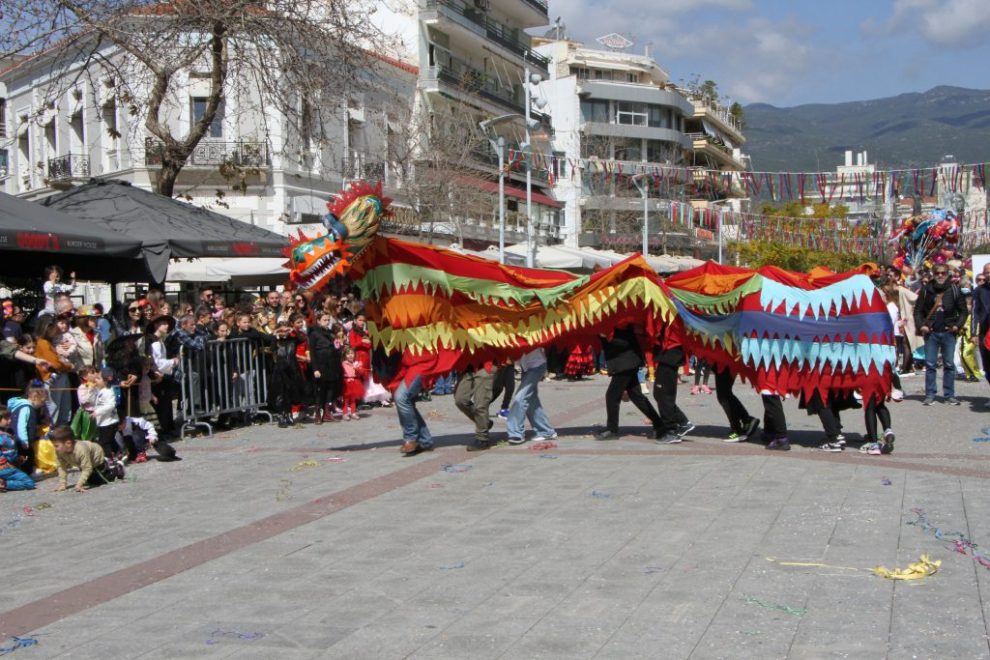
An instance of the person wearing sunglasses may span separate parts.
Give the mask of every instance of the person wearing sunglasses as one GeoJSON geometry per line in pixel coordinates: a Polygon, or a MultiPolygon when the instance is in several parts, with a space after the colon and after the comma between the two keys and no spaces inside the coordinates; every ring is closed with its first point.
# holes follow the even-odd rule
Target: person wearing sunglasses
{"type": "Polygon", "coordinates": [[[965,298],[958,285],[951,282],[949,268],[943,264],[937,264],[933,269],[931,281],[920,289],[914,312],[915,327],[924,339],[926,372],[925,377],[925,397],[922,405],[933,405],[937,393],[936,376],[938,358],[941,354],[943,369],[942,389],[945,402],[950,405],[959,406],[960,402],[955,396],[955,376],[954,353],[959,330],[967,320],[968,312],[965,298]]]}

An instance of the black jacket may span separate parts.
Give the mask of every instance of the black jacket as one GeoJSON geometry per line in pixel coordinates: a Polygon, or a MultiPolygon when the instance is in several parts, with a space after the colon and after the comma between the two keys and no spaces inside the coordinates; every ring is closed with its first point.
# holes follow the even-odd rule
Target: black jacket
{"type": "Polygon", "coordinates": [[[637,369],[644,365],[644,355],[638,338],[633,328],[629,326],[616,329],[611,339],[603,339],[602,342],[607,368],[610,375],[637,369]]]}
{"type": "Polygon", "coordinates": [[[321,379],[332,380],[342,380],[342,366],[340,352],[336,346],[334,338],[330,331],[318,326],[309,331],[308,336],[311,361],[310,366],[313,371],[320,371],[321,379]]]}
{"type": "Polygon", "coordinates": [[[936,290],[935,284],[931,283],[920,290],[914,311],[915,330],[919,333],[924,325],[934,332],[946,332],[951,327],[961,328],[967,319],[968,313],[965,298],[957,284],[947,284],[942,291],[936,290]],[[937,311],[933,313],[933,308],[940,293],[942,294],[941,304],[944,311],[944,327],[935,327],[937,323],[937,311]]]}

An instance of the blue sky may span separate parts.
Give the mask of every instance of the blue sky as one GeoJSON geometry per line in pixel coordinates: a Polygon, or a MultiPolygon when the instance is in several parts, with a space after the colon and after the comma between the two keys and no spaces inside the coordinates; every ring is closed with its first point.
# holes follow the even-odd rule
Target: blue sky
{"type": "Polygon", "coordinates": [[[597,47],[594,38],[615,31],[636,42],[630,51],[640,53],[649,42],[652,55],[676,82],[698,76],[718,82],[720,93],[742,103],[764,102],[783,107],[812,103],[830,103],[887,97],[909,92],[921,92],[941,84],[983,89],[990,87],[990,0],[550,0],[550,21],[560,15],[570,37],[597,47]]]}

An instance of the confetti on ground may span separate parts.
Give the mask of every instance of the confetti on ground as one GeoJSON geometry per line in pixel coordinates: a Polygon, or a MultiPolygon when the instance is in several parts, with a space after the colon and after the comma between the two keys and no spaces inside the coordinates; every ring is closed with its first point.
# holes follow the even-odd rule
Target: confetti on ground
{"type": "Polygon", "coordinates": [[[461,569],[465,567],[465,562],[459,562],[455,564],[443,565],[438,566],[438,570],[450,570],[461,569]]]}
{"type": "Polygon", "coordinates": [[[27,516],[33,516],[34,514],[34,510],[31,506],[27,505],[23,507],[24,514],[27,516]]]}
{"type": "Polygon", "coordinates": [[[804,616],[807,612],[807,608],[795,608],[780,604],[763,601],[763,600],[751,597],[743,597],[744,602],[757,605],[769,609],[780,611],[790,615],[799,617],[804,616]]]}
{"type": "Polygon", "coordinates": [[[647,575],[663,572],[666,570],[664,567],[658,566],[647,566],[643,568],[643,573],[647,575]]]}
{"type": "Polygon", "coordinates": [[[853,567],[832,565],[823,563],[811,562],[804,562],[782,561],[772,557],[767,557],[766,560],[781,566],[800,567],[815,567],[841,570],[860,571],[872,571],[872,569],[853,567]]]}
{"type": "Polygon", "coordinates": [[[14,640],[9,644],[0,646],[0,656],[8,655],[20,648],[27,648],[38,645],[38,640],[31,637],[22,637],[14,636],[10,639],[14,640]]]}
{"type": "Polygon", "coordinates": [[[245,633],[237,631],[228,631],[217,629],[210,634],[210,638],[205,643],[209,645],[217,644],[220,640],[216,637],[222,637],[234,638],[249,641],[253,641],[265,637],[264,633],[258,632],[245,633]]]}
{"type": "Polygon", "coordinates": [[[973,439],[974,442],[990,442],[990,437],[978,437],[973,439]]]}
{"type": "Polygon", "coordinates": [[[247,453],[256,453],[260,451],[260,449],[256,447],[251,447],[244,452],[247,453]]]}
{"type": "Polygon", "coordinates": [[[881,484],[885,486],[889,486],[892,485],[892,481],[888,478],[885,476],[881,478],[881,484]]]}
{"type": "Polygon", "coordinates": [[[325,462],[338,463],[342,463],[347,461],[349,459],[347,459],[343,457],[331,457],[323,459],[325,462]]]}
{"type": "Polygon", "coordinates": [[[441,420],[446,419],[444,415],[438,410],[434,409],[435,410],[430,410],[427,414],[428,418],[436,420],[441,420]]]}
{"type": "Polygon", "coordinates": [[[33,507],[37,510],[43,510],[52,508],[51,504],[47,502],[41,502],[37,504],[33,507]]]}
{"type": "Polygon", "coordinates": [[[432,483],[428,485],[428,489],[437,489],[444,488],[444,485],[439,483],[432,483]]]}
{"type": "Polygon", "coordinates": [[[440,467],[442,471],[448,473],[463,473],[471,470],[473,466],[469,464],[444,464],[440,467]]]}
{"type": "Polygon", "coordinates": [[[551,454],[543,454],[539,455],[539,458],[546,459],[555,459],[559,458],[555,455],[551,454]]]}
{"type": "Polygon", "coordinates": [[[537,442],[532,444],[529,449],[532,451],[543,451],[557,447],[557,443],[552,441],[543,441],[541,442],[537,442]]]}
{"type": "Polygon", "coordinates": [[[932,561],[926,554],[922,554],[918,562],[914,562],[907,567],[902,569],[895,568],[891,569],[881,566],[872,569],[876,575],[889,579],[898,580],[916,580],[931,576],[936,573],[941,564],[941,560],[932,561]]]}
{"type": "Polygon", "coordinates": [[[318,461],[310,459],[311,460],[307,460],[301,461],[291,468],[290,469],[291,472],[296,472],[301,471],[305,469],[319,467],[320,463],[318,461]]]}
{"type": "Polygon", "coordinates": [[[970,556],[975,561],[985,568],[990,569],[990,557],[974,542],[960,532],[945,532],[928,521],[927,516],[921,508],[914,508],[910,511],[917,516],[916,520],[907,522],[906,524],[919,527],[925,531],[932,531],[935,538],[946,543],[959,554],[970,556]]]}
{"type": "Polygon", "coordinates": [[[607,499],[611,498],[611,494],[604,492],[593,490],[591,493],[591,497],[599,499],[607,499]]]}

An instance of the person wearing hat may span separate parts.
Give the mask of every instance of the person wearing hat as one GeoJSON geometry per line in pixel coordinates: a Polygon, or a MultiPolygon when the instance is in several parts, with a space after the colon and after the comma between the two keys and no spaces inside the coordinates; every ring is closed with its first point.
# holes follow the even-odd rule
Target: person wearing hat
{"type": "Polygon", "coordinates": [[[152,395],[152,406],[156,413],[163,438],[176,437],[173,406],[172,402],[179,395],[179,386],[175,376],[178,370],[179,362],[178,356],[169,354],[165,339],[175,330],[176,320],[170,316],[160,316],[150,320],[146,345],[153,361],[155,372],[152,377],[151,389],[152,395]]]}
{"type": "Polygon", "coordinates": [[[103,341],[96,327],[97,319],[97,314],[91,305],[83,305],[77,309],[76,315],[68,334],[75,344],[77,349],[73,356],[73,367],[77,372],[84,367],[103,368],[105,353],[103,341]]]}

